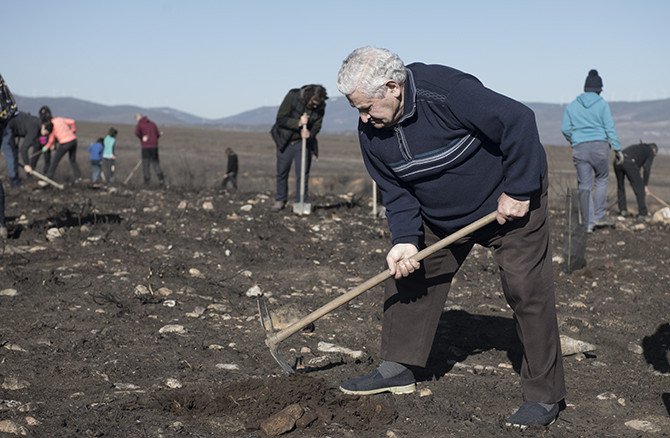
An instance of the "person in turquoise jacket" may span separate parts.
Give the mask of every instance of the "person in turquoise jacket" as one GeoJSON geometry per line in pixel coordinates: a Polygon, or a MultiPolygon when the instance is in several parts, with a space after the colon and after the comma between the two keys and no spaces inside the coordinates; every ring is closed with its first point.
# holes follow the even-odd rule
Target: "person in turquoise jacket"
{"type": "Polygon", "coordinates": [[[586,79],[583,93],[567,106],[563,118],[561,131],[572,147],[572,156],[577,172],[582,222],[589,233],[598,227],[613,226],[615,222],[607,217],[606,210],[607,187],[609,171],[609,151],[610,147],[615,151],[616,161],[623,161],[623,157],[620,144],[609,105],[600,95],[603,87],[602,79],[596,69],[591,69],[586,79]]]}
{"type": "Polygon", "coordinates": [[[115,153],[116,137],[119,131],[112,126],[109,130],[108,135],[104,138],[103,143],[104,146],[102,159],[105,178],[108,182],[112,183],[116,181],[115,172],[115,160],[116,158],[115,153]]]}

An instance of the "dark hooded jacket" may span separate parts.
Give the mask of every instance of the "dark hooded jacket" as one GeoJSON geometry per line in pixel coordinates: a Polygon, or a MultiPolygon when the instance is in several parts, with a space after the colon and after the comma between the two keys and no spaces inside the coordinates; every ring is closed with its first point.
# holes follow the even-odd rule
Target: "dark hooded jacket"
{"type": "Polygon", "coordinates": [[[292,89],[287,94],[279,108],[277,115],[276,122],[272,129],[271,133],[276,144],[280,151],[283,151],[286,146],[290,144],[301,140],[299,121],[302,114],[305,113],[309,114],[309,121],[307,125],[311,135],[307,142],[307,146],[317,158],[318,156],[318,143],[316,136],[321,129],[326,105],[324,101],[318,109],[307,108],[302,97],[302,91],[305,87],[292,89]]]}
{"type": "Polygon", "coordinates": [[[41,124],[39,118],[28,113],[19,112],[8,123],[15,137],[23,137],[24,139],[21,145],[20,152],[23,163],[29,163],[28,149],[37,146],[39,142],[41,124]]]}

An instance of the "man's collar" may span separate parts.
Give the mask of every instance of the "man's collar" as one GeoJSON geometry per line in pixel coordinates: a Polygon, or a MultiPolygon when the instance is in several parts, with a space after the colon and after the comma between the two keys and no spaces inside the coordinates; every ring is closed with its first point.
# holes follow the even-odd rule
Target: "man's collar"
{"type": "Polygon", "coordinates": [[[407,78],[403,86],[404,97],[403,110],[403,115],[399,121],[398,120],[398,124],[402,123],[405,120],[413,116],[416,110],[416,87],[414,81],[413,74],[411,70],[407,68],[407,78]]]}

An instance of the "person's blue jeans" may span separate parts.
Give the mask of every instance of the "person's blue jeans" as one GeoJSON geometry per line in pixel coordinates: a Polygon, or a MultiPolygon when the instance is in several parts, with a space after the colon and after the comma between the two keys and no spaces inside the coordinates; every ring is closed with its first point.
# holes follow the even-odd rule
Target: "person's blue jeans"
{"type": "Polygon", "coordinates": [[[609,171],[609,146],[607,142],[598,141],[596,142],[588,142],[575,145],[572,150],[573,161],[577,171],[578,183],[578,188],[580,192],[580,204],[582,212],[582,223],[589,229],[593,229],[596,223],[606,217],[607,186],[609,171]]]}
{"type": "Polygon", "coordinates": [[[1,179],[0,182],[0,226],[6,226],[5,211],[5,195],[3,185],[1,179]]]}
{"type": "Polygon", "coordinates": [[[92,176],[92,181],[93,183],[97,183],[100,177],[101,171],[101,165],[102,161],[100,160],[91,160],[92,176]]]}
{"type": "Polygon", "coordinates": [[[16,145],[12,128],[7,123],[2,132],[1,150],[5,157],[8,170],[8,175],[11,181],[15,181],[19,179],[18,170],[18,149],[16,145]]]}
{"type": "MultiPolygon", "coordinates": [[[[276,157],[277,161],[276,188],[276,200],[286,202],[288,199],[288,182],[291,165],[295,162],[294,166],[296,177],[296,183],[295,202],[300,202],[301,168],[301,162],[302,140],[288,145],[282,153],[277,149],[276,157]]],[[[305,178],[305,183],[304,202],[308,202],[308,185],[312,154],[311,150],[308,147],[306,153],[305,178]]]]}

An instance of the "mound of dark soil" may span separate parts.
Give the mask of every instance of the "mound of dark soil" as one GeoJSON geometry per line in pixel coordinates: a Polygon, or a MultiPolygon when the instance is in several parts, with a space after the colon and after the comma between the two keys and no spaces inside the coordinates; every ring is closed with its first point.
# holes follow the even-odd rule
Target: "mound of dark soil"
{"type": "MultiPolygon", "coordinates": [[[[291,405],[299,405],[304,419],[285,436],[417,437],[422,436],[512,436],[501,424],[521,402],[518,372],[521,353],[512,316],[502,296],[497,269],[487,251],[476,247],[457,277],[445,307],[428,368],[420,376],[419,391],[409,395],[347,396],[337,389],[341,380],[370,371],[377,363],[381,321],[381,286],[369,291],[282,342],[279,349],[290,364],[303,366],[300,374],[287,376],[270,355],[259,320],[256,295],[263,292],[273,312],[287,319],[303,316],[382,271],[390,237],[384,220],[372,216],[368,198],[322,194],[312,199],[313,214],[297,217],[289,210],[270,212],[271,193],[226,193],[210,190],[72,186],[60,191],[31,184],[8,192],[9,238],[0,249],[0,431],[37,437],[95,437],[265,436],[261,424],[291,405]]],[[[658,437],[670,430],[668,361],[669,227],[628,219],[588,236],[587,267],[568,275],[561,271],[564,213],[552,210],[557,301],[561,334],[596,345],[596,350],[565,357],[568,391],[567,405],[556,424],[541,431],[542,436],[637,436],[655,431],[658,437]]]]}

